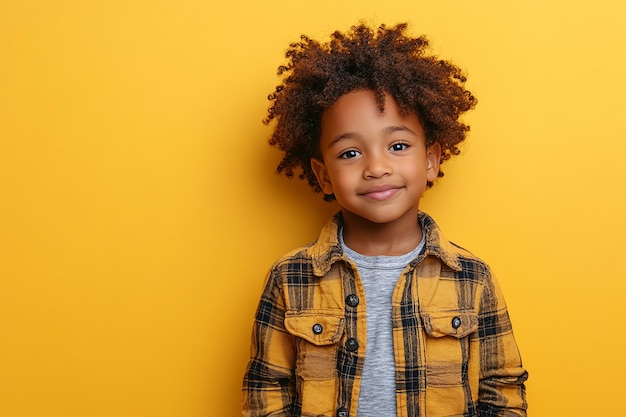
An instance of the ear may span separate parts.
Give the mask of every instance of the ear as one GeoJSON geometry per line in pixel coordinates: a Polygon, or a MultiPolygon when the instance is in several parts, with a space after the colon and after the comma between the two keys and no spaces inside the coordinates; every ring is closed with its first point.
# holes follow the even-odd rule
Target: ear
{"type": "Polygon", "coordinates": [[[439,173],[439,169],[441,158],[441,147],[439,143],[435,143],[427,148],[427,180],[432,183],[437,179],[439,173]]]}
{"type": "Polygon", "coordinates": [[[311,158],[310,163],[311,167],[324,194],[330,195],[334,193],[330,177],[323,161],[315,158],[311,158]]]}

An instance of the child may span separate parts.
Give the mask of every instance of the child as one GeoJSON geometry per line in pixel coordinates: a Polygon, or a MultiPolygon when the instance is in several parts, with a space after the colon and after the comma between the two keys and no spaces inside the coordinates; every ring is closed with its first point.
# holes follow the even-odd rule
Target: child
{"type": "Polygon", "coordinates": [[[243,381],[243,416],[409,417],[426,416],[526,416],[525,381],[528,376],[521,363],[501,289],[486,263],[446,239],[432,218],[417,209],[422,193],[442,174],[438,165],[459,152],[457,145],[464,140],[469,127],[459,121],[460,115],[475,106],[477,100],[464,88],[465,78],[459,68],[427,53],[428,42],[424,37],[412,38],[405,33],[407,24],[372,29],[361,23],[346,33],[334,32],[329,43],[319,43],[304,36],[287,50],[288,65],[279,67],[282,83],[269,98],[272,103],[265,123],[278,122],[270,142],[285,153],[277,169],[292,178],[295,170],[328,200],[336,199],[341,209],[322,230],[318,240],[279,259],[270,270],[254,322],[250,361],[243,381]]]}

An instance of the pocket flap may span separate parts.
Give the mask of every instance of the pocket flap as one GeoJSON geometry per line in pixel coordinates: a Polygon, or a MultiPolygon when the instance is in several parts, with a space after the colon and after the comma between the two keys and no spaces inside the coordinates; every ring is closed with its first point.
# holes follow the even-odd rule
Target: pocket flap
{"type": "Polygon", "coordinates": [[[334,344],[338,342],[343,332],[344,326],[344,320],[343,311],[339,310],[309,310],[311,311],[286,312],[284,324],[286,329],[292,334],[319,346],[334,344]]]}
{"type": "Polygon", "coordinates": [[[458,338],[463,338],[478,330],[478,318],[475,312],[471,311],[444,311],[442,312],[423,312],[421,315],[425,330],[428,334],[434,337],[452,336],[458,338]]]}

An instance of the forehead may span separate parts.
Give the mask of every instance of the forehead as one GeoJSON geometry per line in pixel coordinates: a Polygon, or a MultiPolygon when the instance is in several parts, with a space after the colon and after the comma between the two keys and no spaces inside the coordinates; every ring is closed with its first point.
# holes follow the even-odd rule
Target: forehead
{"type": "Polygon", "coordinates": [[[420,121],[414,111],[404,115],[395,99],[389,94],[384,94],[384,106],[382,112],[376,98],[376,94],[370,90],[358,90],[343,95],[327,109],[322,113],[321,125],[322,141],[347,133],[359,135],[364,135],[384,130],[394,126],[405,127],[412,131],[423,131],[420,121]]]}

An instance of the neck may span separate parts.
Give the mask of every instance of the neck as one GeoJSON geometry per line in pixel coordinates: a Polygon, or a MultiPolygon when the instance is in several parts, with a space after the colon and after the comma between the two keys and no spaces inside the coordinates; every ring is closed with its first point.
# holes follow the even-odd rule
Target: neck
{"type": "Polygon", "coordinates": [[[417,219],[417,207],[414,212],[394,222],[381,224],[375,223],[346,211],[343,212],[343,238],[346,245],[351,249],[365,256],[396,256],[405,254],[416,248],[422,240],[422,232],[417,219]]]}

